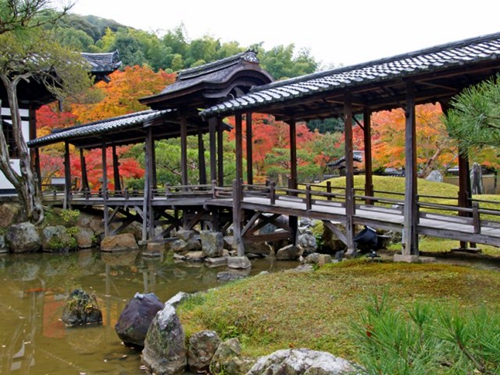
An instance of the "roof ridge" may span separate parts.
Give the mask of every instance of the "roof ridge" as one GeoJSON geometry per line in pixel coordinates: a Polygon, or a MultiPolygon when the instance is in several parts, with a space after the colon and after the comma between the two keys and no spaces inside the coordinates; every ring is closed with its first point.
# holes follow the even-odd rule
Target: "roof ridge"
{"type": "Polygon", "coordinates": [[[313,73],[306,75],[269,83],[265,85],[251,87],[250,93],[258,92],[274,88],[285,86],[296,83],[306,82],[315,79],[322,78],[336,74],[340,74],[372,66],[386,64],[391,62],[433,53],[440,51],[463,47],[481,43],[496,39],[500,39],[500,32],[489,34],[437,45],[431,47],[400,54],[391,57],[387,57],[356,64],[313,73]]]}

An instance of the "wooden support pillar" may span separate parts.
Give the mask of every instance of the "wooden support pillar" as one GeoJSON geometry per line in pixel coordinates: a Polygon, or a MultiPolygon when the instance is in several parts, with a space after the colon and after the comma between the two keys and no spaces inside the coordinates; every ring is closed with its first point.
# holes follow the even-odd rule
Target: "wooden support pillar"
{"type": "Polygon", "coordinates": [[[88,178],[86,163],[86,161],[83,148],[80,148],[80,158],[81,168],[82,178],[81,182],[83,191],[88,191],[90,190],[88,178]]]}
{"type": "Polygon", "coordinates": [[[180,120],[181,130],[180,128],[181,142],[181,185],[188,185],[188,181],[187,158],[187,120],[185,115],[181,115],[180,120]]]}
{"type": "Polygon", "coordinates": [[[224,157],[223,159],[224,150],[223,152],[224,143],[223,126],[222,119],[218,118],[217,123],[217,158],[218,164],[217,169],[219,186],[223,186],[224,184],[224,157]]]}
{"type": "Polygon", "coordinates": [[[114,188],[115,192],[119,192],[122,190],[121,186],[119,168],[119,162],[116,147],[116,145],[112,145],[112,152],[113,166],[114,188]]]}
{"type": "Polygon", "coordinates": [[[242,239],[241,233],[243,218],[243,210],[241,209],[242,195],[242,180],[235,179],[233,182],[233,233],[234,237],[233,246],[237,251],[237,256],[244,256],[245,254],[243,238],[242,239]]]}
{"type": "MultiPolygon", "coordinates": [[[[289,123],[290,149],[290,175],[289,188],[296,190],[297,188],[298,173],[297,168],[297,147],[296,126],[296,122],[293,117],[289,123]]],[[[298,216],[289,216],[289,224],[291,239],[293,244],[297,246],[298,236],[298,216]]],[[[294,192],[292,195],[296,195],[294,192]]]]}
{"type": "MultiPolygon", "coordinates": [[[[468,155],[463,153],[459,153],[458,159],[459,179],[459,184],[458,203],[459,207],[468,208],[472,208],[472,200],[471,202],[472,194],[471,190],[470,169],[468,155]]],[[[460,249],[466,249],[469,247],[469,243],[462,241],[460,241],[460,249]]],[[[458,216],[472,216],[469,214],[464,212],[460,212],[458,216]]],[[[470,243],[470,248],[475,248],[476,244],[474,243],[470,243]]]]}
{"type": "MultiPolygon", "coordinates": [[[[32,149],[29,150],[30,154],[32,168],[36,176],[37,188],[40,192],[42,188],[42,180],[40,162],[40,155],[39,148],[35,148],[34,150],[32,149]]],[[[37,139],[36,122],[36,110],[32,104],[30,104],[29,109],[29,135],[30,139],[37,139]]],[[[1,107],[1,99],[0,101],[0,109],[1,107]]]]}
{"type": "Polygon", "coordinates": [[[39,148],[36,148],[34,151],[35,164],[34,169],[37,176],[38,189],[41,191],[42,190],[43,178],[42,180],[40,161],[40,152],[39,148]]]}
{"type": "Polygon", "coordinates": [[[205,159],[205,153],[202,129],[198,127],[198,156],[199,172],[199,176],[200,184],[206,184],[207,182],[206,166],[205,159]]]}
{"type": "Polygon", "coordinates": [[[151,126],[147,126],[146,130],[145,147],[145,167],[144,190],[143,213],[142,243],[153,237],[154,231],[154,214],[152,208],[152,193],[153,175],[152,171],[153,165],[152,159],[154,144],[151,126]]]}
{"type": "Polygon", "coordinates": [[[404,217],[403,240],[403,245],[402,254],[405,256],[413,256],[418,255],[418,238],[417,227],[418,223],[417,188],[417,155],[416,132],[415,98],[413,82],[407,82],[406,87],[407,92],[405,113],[406,117],[405,138],[405,148],[406,152],[405,163],[405,194],[404,217]]]}
{"type": "Polygon", "coordinates": [[[104,233],[106,237],[110,234],[109,226],[109,217],[107,201],[108,197],[108,189],[107,168],[106,145],[103,140],[101,148],[102,164],[102,185],[101,189],[103,202],[103,211],[104,229],[104,233]]]}
{"type": "Polygon", "coordinates": [[[210,177],[211,181],[216,181],[217,177],[217,147],[216,142],[217,136],[216,131],[217,133],[217,123],[218,119],[215,117],[213,117],[208,120],[209,126],[209,138],[210,160],[210,177]]]}
{"type": "Polygon", "coordinates": [[[152,135],[151,144],[152,142],[151,149],[151,169],[152,177],[151,181],[152,185],[152,189],[156,190],[158,187],[157,175],[156,160],[156,152],[155,141],[152,135]]]}
{"type": "Polygon", "coordinates": [[[69,202],[71,194],[71,182],[72,178],[71,173],[70,158],[69,143],[65,142],[64,164],[65,172],[65,183],[63,208],[68,210],[69,206],[69,202]]]}
{"type": "Polygon", "coordinates": [[[236,180],[239,181],[243,178],[243,166],[242,135],[242,114],[235,114],[235,147],[236,169],[236,180]]]}
{"type": "Polygon", "coordinates": [[[295,189],[297,188],[297,177],[298,176],[297,169],[297,151],[296,122],[293,117],[289,123],[290,149],[290,188],[295,189]]]}
{"type": "MultiPolygon", "coordinates": [[[[371,129],[371,112],[368,107],[364,107],[363,116],[363,128],[364,144],[365,178],[365,196],[372,197],[374,196],[373,177],[372,154],[371,129]]],[[[374,202],[371,200],[367,200],[366,204],[372,205],[374,202]]]]}
{"type": "Polygon", "coordinates": [[[252,115],[251,111],[246,114],[246,137],[247,159],[247,182],[249,185],[253,185],[253,142],[252,115]]]}
{"type": "Polygon", "coordinates": [[[346,215],[346,239],[347,253],[345,254],[352,256],[356,254],[356,250],[354,240],[354,235],[355,237],[353,219],[355,212],[354,189],[354,184],[353,145],[352,114],[352,108],[351,97],[349,93],[346,93],[344,100],[344,122],[345,144],[346,179],[345,203],[346,215]]]}

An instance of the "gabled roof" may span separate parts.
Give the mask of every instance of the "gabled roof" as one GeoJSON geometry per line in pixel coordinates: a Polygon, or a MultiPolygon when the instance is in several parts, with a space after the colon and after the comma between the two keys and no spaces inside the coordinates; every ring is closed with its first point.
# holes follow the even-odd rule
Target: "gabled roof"
{"type": "Polygon", "coordinates": [[[119,68],[123,64],[119,59],[119,54],[117,50],[116,51],[107,53],[81,53],[81,56],[90,64],[91,68],[91,74],[96,77],[96,81],[103,80],[109,83],[109,77],[106,75],[110,74],[119,68]]]}
{"type": "MultiPolygon", "coordinates": [[[[180,133],[180,129],[179,116],[176,110],[170,109],[164,110],[147,110],[76,126],[66,128],[54,129],[51,134],[27,142],[29,147],[36,148],[59,142],[67,142],[81,148],[89,149],[94,148],[101,147],[104,142],[107,146],[112,145],[123,145],[144,142],[145,136],[145,129],[149,127],[154,127],[153,136],[154,139],[163,139],[179,137],[180,133]]],[[[187,117],[188,135],[198,134],[199,129],[204,133],[208,132],[208,123],[202,121],[196,113],[187,117]]],[[[231,129],[229,125],[224,124],[226,130],[231,129]]]]}
{"type": "Polygon", "coordinates": [[[402,106],[405,101],[406,82],[413,81],[415,85],[417,104],[433,101],[447,100],[465,87],[485,79],[500,71],[500,33],[490,35],[469,39],[352,66],[344,67],[260,86],[252,88],[248,94],[213,106],[200,113],[205,118],[217,115],[226,115],[253,110],[274,114],[277,118],[286,119],[292,116],[297,120],[332,117],[336,113],[342,113],[344,95],[348,91],[351,96],[354,109],[360,111],[367,105],[373,110],[389,109],[402,106]]]}
{"type": "Polygon", "coordinates": [[[198,67],[182,70],[178,73],[176,82],[168,86],[159,94],[139,99],[141,103],[156,109],[186,107],[194,108],[205,108],[226,99],[229,95],[236,96],[246,93],[252,86],[265,84],[272,81],[272,77],[261,68],[256,54],[252,49],[230,57],[202,65],[198,67]]]}

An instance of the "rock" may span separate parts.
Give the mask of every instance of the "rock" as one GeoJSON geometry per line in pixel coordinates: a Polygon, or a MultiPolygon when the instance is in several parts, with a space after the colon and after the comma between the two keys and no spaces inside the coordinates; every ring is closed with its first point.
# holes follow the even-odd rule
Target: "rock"
{"type": "Polygon", "coordinates": [[[302,255],[303,251],[301,247],[293,245],[288,245],[278,250],[276,254],[276,259],[279,260],[298,260],[301,255],[302,255]]]}
{"type": "Polygon", "coordinates": [[[75,289],[68,297],[62,316],[62,321],[69,327],[94,324],[102,324],[102,313],[95,297],[90,295],[81,289],[75,289]]]}
{"type": "Polygon", "coordinates": [[[65,251],[74,250],[77,248],[77,241],[72,235],[68,233],[67,229],[61,225],[56,226],[48,226],[43,229],[42,234],[42,250],[46,252],[61,252],[65,251]]]}
{"type": "Polygon", "coordinates": [[[326,254],[321,254],[319,255],[318,264],[320,267],[324,265],[325,264],[334,262],[331,256],[332,255],[326,254]]]}
{"type": "Polygon", "coordinates": [[[249,243],[245,243],[245,252],[248,253],[263,255],[269,255],[274,254],[274,251],[272,247],[266,242],[247,242],[249,243]]]}
{"type": "Polygon", "coordinates": [[[232,281],[242,279],[248,277],[250,273],[250,268],[248,268],[243,270],[233,269],[228,271],[224,271],[217,273],[217,280],[224,281],[232,281]]]}
{"type": "Polygon", "coordinates": [[[208,373],[211,361],[221,341],[216,332],[205,330],[192,335],[189,339],[189,345],[187,357],[188,359],[188,366],[190,370],[195,373],[208,373]]]}
{"type": "Polygon", "coordinates": [[[182,292],[178,292],[175,296],[172,297],[164,304],[168,304],[174,306],[172,307],[177,307],[178,304],[185,300],[190,298],[192,296],[188,293],[182,292]]]}
{"type": "Polygon", "coordinates": [[[439,182],[443,182],[443,175],[438,170],[434,170],[430,172],[430,173],[425,179],[428,181],[439,182]]]}
{"type": "Polygon", "coordinates": [[[157,312],[163,309],[164,305],[154,293],[144,294],[136,293],[134,297],[128,302],[121,314],[115,326],[115,330],[119,338],[123,341],[125,345],[143,347],[145,338],[150,325],[157,312]]]}
{"type": "Polygon", "coordinates": [[[317,244],[316,238],[308,228],[304,233],[298,236],[298,244],[303,250],[306,254],[312,253],[316,252],[318,247],[317,244]]]}
{"type": "Polygon", "coordinates": [[[222,253],[224,245],[224,241],[222,233],[218,232],[214,232],[206,230],[200,231],[200,235],[202,250],[206,257],[218,257],[222,256],[222,253]]]}
{"type": "Polygon", "coordinates": [[[157,313],[151,324],[146,336],[141,357],[141,362],[152,372],[159,375],[170,375],[183,373],[187,364],[187,358],[185,342],[185,335],[181,324],[173,306],[165,303],[165,307],[157,313]]]}
{"type": "Polygon", "coordinates": [[[101,251],[113,252],[114,251],[137,250],[139,249],[138,245],[133,234],[129,233],[117,234],[119,235],[105,237],[101,242],[100,249],[101,247],[101,251]]]}
{"type": "Polygon", "coordinates": [[[227,257],[219,257],[215,258],[206,258],[205,260],[206,264],[213,267],[226,266],[228,263],[227,257]]]}
{"type": "Polygon", "coordinates": [[[195,262],[202,262],[206,256],[204,252],[202,251],[190,251],[183,255],[186,261],[195,262]]]}
{"type": "Polygon", "coordinates": [[[307,264],[318,264],[319,260],[319,256],[320,254],[316,252],[310,254],[305,257],[304,262],[307,264]]]}
{"type": "Polygon", "coordinates": [[[5,253],[7,253],[9,251],[8,247],[6,243],[5,237],[4,235],[0,235],[0,254],[5,253]]]}
{"type": "Polygon", "coordinates": [[[255,360],[249,358],[241,357],[241,347],[238,339],[233,338],[220,343],[214,355],[210,364],[210,373],[213,374],[235,375],[246,374],[255,362],[255,360]]]}
{"type": "Polygon", "coordinates": [[[78,248],[85,249],[87,249],[93,247],[97,245],[97,239],[92,229],[88,227],[80,227],[79,225],[77,233],[74,234],[74,237],[76,240],[78,248]]]}
{"type": "Polygon", "coordinates": [[[34,225],[28,222],[22,222],[24,223],[15,224],[7,228],[6,234],[5,236],[6,242],[12,252],[17,253],[34,252],[38,251],[41,247],[41,242],[39,234],[34,225]]]}
{"type": "Polygon", "coordinates": [[[186,242],[187,242],[194,238],[196,232],[192,230],[188,230],[180,229],[176,232],[176,236],[180,239],[186,242]]]}
{"type": "Polygon", "coordinates": [[[200,242],[194,239],[187,240],[187,241],[182,239],[178,239],[170,243],[170,249],[176,253],[184,254],[190,251],[194,251],[202,248],[200,242]]]}
{"type": "Polygon", "coordinates": [[[8,203],[4,203],[0,205],[0,228],[8,228],[17,222],[20,215],[20,208],[18,204],[8,203]]]}
{"type": "Polygon", "coordinates": [[[233,257],[229,257],[228,260],[228,268],[237,269],[246,269],[251,267],[251,263],[247,256],[235,256],[233,257]]]}
{"type": "Polygon", "coordinates": [[[351,374],[355,373],[355,368],[350,362],[326,352],[315,351],[308,349],[289,349],[285,350],[279,350],[268,356],[260,357],[248,372],[247,375],[259,375],[263,374],[270,375],[276,375],[280,374],[293,375],[311,374],[318,375],[332,375],[351,374]]]}
{"type": "Polygon", "coordinates": [[[306,217],[301,217],[299,222],[299,226],[302,227],[312,227],[314,224],[314,220],[306,217]]]}

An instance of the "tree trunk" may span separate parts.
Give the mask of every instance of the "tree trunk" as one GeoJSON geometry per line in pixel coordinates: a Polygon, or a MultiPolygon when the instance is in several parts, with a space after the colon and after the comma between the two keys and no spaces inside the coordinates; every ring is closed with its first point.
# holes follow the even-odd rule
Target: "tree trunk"
{"type": "Polygon", "coordinates": [[[25,79],[28,77],[18,77],[12,81],[6,75],[2,74],[1,78],[6,89],[11,113],[12,127],[14,140],[19,153],[20,167],[20,175],[11,165],[8,147],[3,130],[3,125],[0,137],[0,169],[4,174],[8,180],[14,187],[17,192],[21,209],[23,220],[32,222],[37,225],[43,220],[44,216],[41,193],[36,174],[32,171],[31,161],[27,145],[22,133],[22,125],[17,94],[17,85],[21,79],[25,79]]]}

